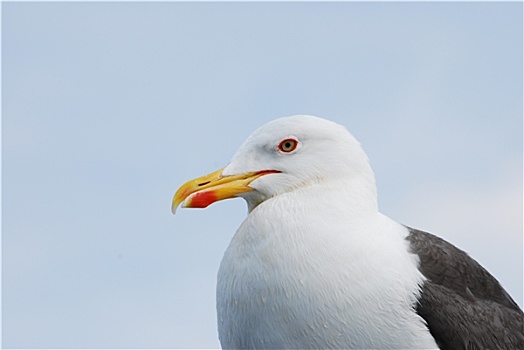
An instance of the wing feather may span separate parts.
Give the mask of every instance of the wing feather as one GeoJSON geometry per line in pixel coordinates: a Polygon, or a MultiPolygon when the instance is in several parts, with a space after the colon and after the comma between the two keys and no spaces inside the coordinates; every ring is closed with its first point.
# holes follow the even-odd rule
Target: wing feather
{"type": "Polygon", "coordinates": [[[420,257],[419,269],[427,279],[422,288],[422,292],[417,307],[417,312],[427,323],[430,331],[441,349],[524,349],[524,314],[517,304],[492,275],[466,253],[448,242],[429,233],[409,228],[410,233],[407,237],[412,251],[420,257]]]}

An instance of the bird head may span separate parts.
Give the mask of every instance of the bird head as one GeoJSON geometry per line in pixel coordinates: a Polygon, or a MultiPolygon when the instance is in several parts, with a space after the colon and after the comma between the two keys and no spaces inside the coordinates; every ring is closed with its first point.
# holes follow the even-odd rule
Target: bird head
{"type": "Polygon", "coordinates": [[[374,188],[374,177],[366,155],[358,142],[343,126],[321,118],[303,115],[276,119],[255,130],[240,147],[227,166],[212,173],[189,181],[180,187],[173,198],[172,207],[173,214],[180,203],[184,207],[203,208],[217,201],[234,197],[243,197],[251,210],[263,201],[285,192],[289,192],[303,187],[320,183],[336,181],[344,183],[366,179],[371,181],[374,188]]]}

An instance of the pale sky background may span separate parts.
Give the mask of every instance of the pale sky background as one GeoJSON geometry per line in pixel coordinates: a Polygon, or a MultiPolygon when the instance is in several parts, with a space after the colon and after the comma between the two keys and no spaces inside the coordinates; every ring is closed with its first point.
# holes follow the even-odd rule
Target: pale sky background
{"type": "Polygon", "coordinates": [[[345,125],[362,143],[376,173],[381,211],[399,222],[437,234],[470,253],[496,277],[521,306],[523,297],[522,278],[522,3],[18,3],[2,3],[3,172],[2,281],[3,347],[18,348],[217,348],[215,297],[216,272],[226,246],[247,212],[241,199],[220,202],[204,210],[180,210],[175,217],[170,213],[171,197],[182,182],[225,166],[242,141],[256,128],[275,117],[305,113],[321,116],[345,125]]]}

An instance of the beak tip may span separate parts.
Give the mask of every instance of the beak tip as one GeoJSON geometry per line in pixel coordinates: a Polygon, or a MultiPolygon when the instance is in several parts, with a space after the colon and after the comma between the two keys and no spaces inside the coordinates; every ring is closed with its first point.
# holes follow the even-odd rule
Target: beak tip
{"type": "MultiPolygon", "coordinates": [[[[175,215],[177,210],[180,205],[180,202],[178,201],[174,201],[172,202],[171,211],[173,215],[175,215]]],[[[184,207],[183,203],[182,202],[182,207],[184,207]]]]}
{"type": "Polygon", "coordinates": [[[187,208],[189,204],[187,203],[191,203],[190,200],[188,202],[188,198],[180,199],[178,198],[173,200],[171,208],[171,211],[173,215],[176,215],[177,210],[179,207],[183,208],[187,208]]]}

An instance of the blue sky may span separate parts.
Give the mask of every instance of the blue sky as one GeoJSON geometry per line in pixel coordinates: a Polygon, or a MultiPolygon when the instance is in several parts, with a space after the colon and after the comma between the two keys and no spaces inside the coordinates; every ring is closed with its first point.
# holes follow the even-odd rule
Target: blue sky
{"type": "Polygon", "coordinates": [[[3,192],[2,261],[3,347],[8,348],[218,348],[214,302],[216,274],[224,249],[247,212],[242,199],[221,202],[203,210],[179,210],[175,217],[170,212],[171,197],[182,182],[225,166],[239,145],[255,128],[276,117],[295,114],[312,114],[343,123],[362,143],[376,173],[381,211],[399,222],[438,234],[468,252],[499,279],[512,296],[522,305],[522,3],[2,3],[2,128],[3,192]]]}

